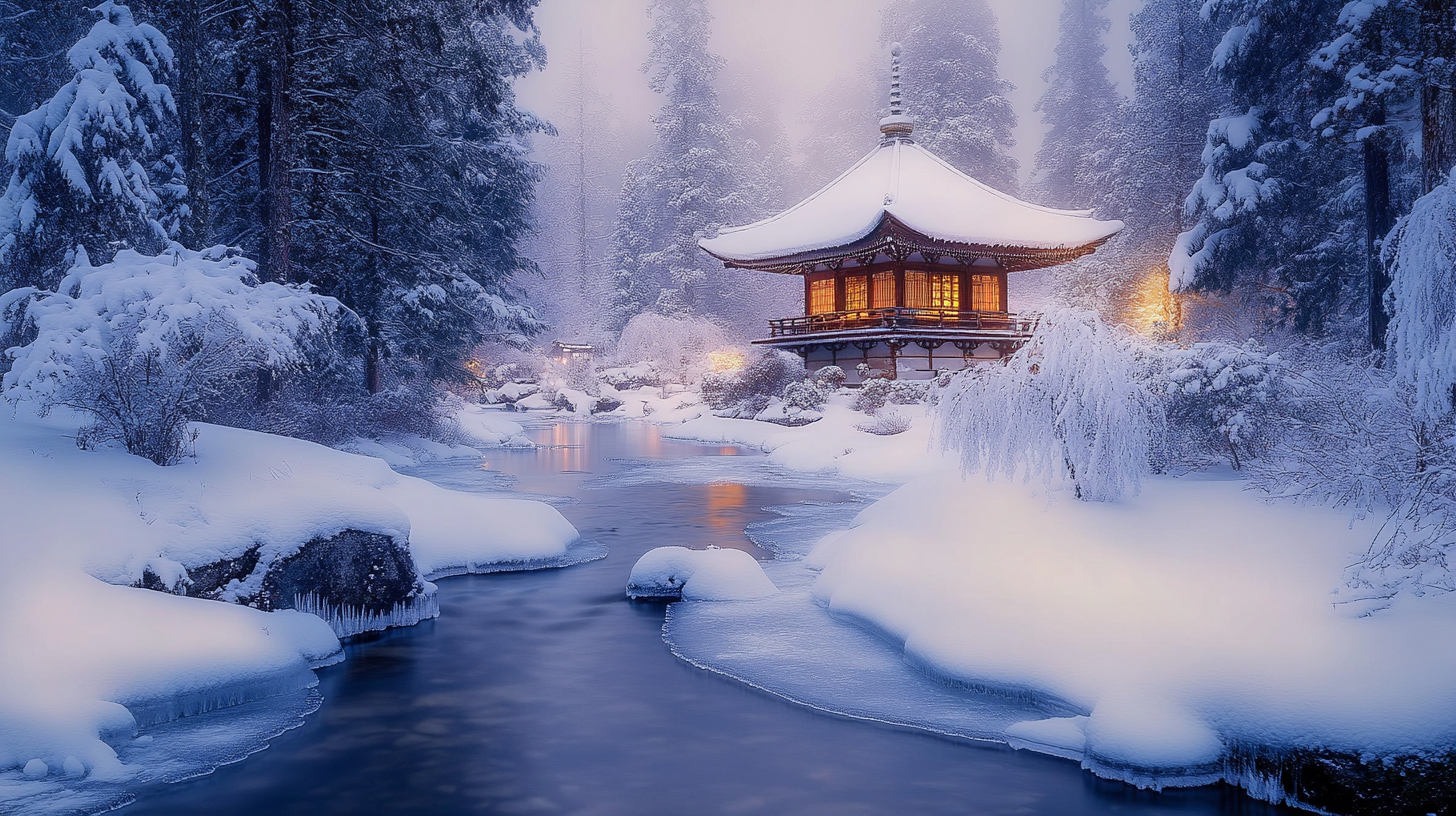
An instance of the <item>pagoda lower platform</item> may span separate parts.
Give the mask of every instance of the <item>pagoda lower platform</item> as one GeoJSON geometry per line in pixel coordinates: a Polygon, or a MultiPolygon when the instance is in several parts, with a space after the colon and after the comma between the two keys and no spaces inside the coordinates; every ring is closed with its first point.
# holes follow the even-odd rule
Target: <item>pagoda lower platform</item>
{"type": "Polygon", "coordinates": [[[958,371],[974,365],[998,360],[1016,351],[1031,335],[1031,321],[1009,313],[894,307],[843,312],[833,312],[770,321],[771,337],[753,342],[799,354],[810,372],[832,365],[842,367],[852,384],[861,381],[856,367],[864,363],[877,375],[900,379],[929,379],[942,370],[958,371]]]}

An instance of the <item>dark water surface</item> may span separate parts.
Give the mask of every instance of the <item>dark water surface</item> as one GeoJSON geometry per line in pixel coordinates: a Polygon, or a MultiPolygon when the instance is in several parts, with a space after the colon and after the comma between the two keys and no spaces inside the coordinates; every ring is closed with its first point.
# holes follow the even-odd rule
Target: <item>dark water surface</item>
{"type": "Polygon", "coordinates": [[[672,459],[737,452],[662,440],[650,425],[554,425],[531,431],[545,449],[495,453],[483,470],[459,464],[429,475],[450,486],[499,487],[513,476],[518,491],[575,498],[560,509],[584,534],[612,548],[608,558],[566,569],[443,579],[440,619],[348,646],[346,662],[320,672],[324,706],[306,724],[273,740],[272,748],[209,776],[141,791],[128,816],[194,814],[778,814],[1273,814],[1289,812],[1255,803],[1229,787],[1155,794],[1096,780],[1074,763],[820,714],[690,666],[673,657],[660,637],[664,606],[626,602],[622,590],[633,562],[648,549],[669,544],[737,546],[764,557],[742,534],[745,524],[772,518],[763,507],[845,498],[825,491],[737,485],[644,485],[582,489],[583,482],[627,467],[619,459],[672,459]]]}

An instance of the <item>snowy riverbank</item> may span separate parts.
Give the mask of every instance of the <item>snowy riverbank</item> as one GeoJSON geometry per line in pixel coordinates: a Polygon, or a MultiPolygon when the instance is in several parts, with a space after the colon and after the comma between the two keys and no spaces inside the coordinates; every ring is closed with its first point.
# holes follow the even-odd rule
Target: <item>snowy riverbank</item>
{"type": "MultiPolygon", "coordinates": [[[[79,451],[72,438],[76,423],[63,416],[40,420],[20,412],[0,421],[0,490],[8,523],[0,548],[0,692],[0,811],[36,813],[94,810],[125,800],[125,786],[155,778],[198,773],[256,750],[312,709],[305,694],[316,682],[312,669],[343,659],[336,632],[318,617],[286,609],[268,612],[253,607],[292,606],[292,596],[267,604],[268,593],[283,596],[313,577],[303,568],[324,565],[321,580],[354,581],[369,599],[389,587],[402,588],[416,612],[434,615],[432,576],[561,562],[578,533],[554,508],[539,502],[457,492],[393,472],[384,461],[287,438],[209,425],[197,425],[196,456],[165,468],[117,450],[79,451]],[[250,714],[211,739],[169,731],[189,746],[184,761],[149,736],[150,726],[233,705],[250,714]],[[359,536],[372,548],[355,552],[326,546],[345,534],[359,536]]],[[[475,439],[480,445],[520,438],[520,428],[500,416],[477,417],[475,439]]],[[[387,608],[372,623],[389,623],[387,608]]]]}
{"type": "Polygon", "coordinates": [[[988,738],[1079,762],[1100,776],[1155,788],[1228,780],[1265,799],[1293,802],[1295,780],[1279,779],[1278,761],[1257,771],[1249,758],[1323,754],[1378,766],[1385,758],[1440,757],[1456,746],[1456,654],[1431,646],[1456,640],[1456,598],[1402,596],[1392,608],[1363,618],[1361,608],[1334,603],[1343,568],[1368,546],[1375,527],[1337,510],[1263,501],[1230,471],[1148,479],[1139,495],[1114,503],[1077,502],[1068,491],[962,476],[930,443],[930,419],[921,406],[896,407],[913,417],[910,431],[884,438],[856,430],[867,418],[834,399],[819,422],[798,428],[705,416],[663,430],[665,436],[757,448],[780,468],[902,485],[857,515],[849,529],[787,548],[767,571],[783,592],[765,600],[717,604],[690,601],[674,608],[665,634],[681,657],[813,706],[975,738],[988,738]],[[846,665],[878,666],[871,646],[844,657],[844,621],[876,634],[918,672],[967,693],[964,711],[895,676],[893,667],[865,670],[884,682],[852,679],[846,665]],[[777,655],[788,649],[803,659],[759,660],[744,655],[748,642],[777,655]]]}

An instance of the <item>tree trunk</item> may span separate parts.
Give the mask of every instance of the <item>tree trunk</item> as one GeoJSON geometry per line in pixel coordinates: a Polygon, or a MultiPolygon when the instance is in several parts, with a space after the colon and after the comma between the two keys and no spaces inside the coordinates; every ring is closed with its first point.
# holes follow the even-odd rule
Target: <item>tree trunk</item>
{"type": "Polygon", "coordinates": [[[187,179],[189,215],[183,222],[182,243],[193,248],[201,248],[211,244],[210,209],[207,185],[211,177],[206,122],[203,112],[202,97],[205,84],[203,67],[206,44],[202,17],[204,4],[195,0],[183,0],[173,3],[172,43],[177,56],[177,73],[173,80],[178,108],[179,125],[182,142],[182,160],[187,179]]]}
{"type": "Polygon", "coordinates": [[[1456,91],[1452,84],[1456,70],[1456,0],[1420,0],[1421,48],[1424,59],[1425,76],[1421,94],[1423,167],[1423,192],[1428,193],[1444,182],[1456,163],[1456,91]]]}
{"type": "Polygon", "coordinates": [[[264,281],[290,281],[291,227],[292,216],[291,183],[292,155],[291,45],[294,19],[291,0],[273,0],[271,7],[262,17],[264,44],[259,74],[258,155],[262,236],[259,263],[259,275],[264,281]]]}
{"type": "MultiPolygon", "coordinates": [[[[1384,349],[1389,317],[1384,306],[1384,296],[1390,284],[1390,278],[1381,258],[1381,243],[1393,226],[1393,215],[1391,207],[1389,153],[1384,135],[1380,134],[1364,140],[1362,144],[1364,169],[1368,291],[1369,333],[1372,349],[1379,350],[1384,349]]],[[[1384,107],[1378,107],[1370,118],[1370,124],[1376,126],[1385,125],[1384,107]]]]}

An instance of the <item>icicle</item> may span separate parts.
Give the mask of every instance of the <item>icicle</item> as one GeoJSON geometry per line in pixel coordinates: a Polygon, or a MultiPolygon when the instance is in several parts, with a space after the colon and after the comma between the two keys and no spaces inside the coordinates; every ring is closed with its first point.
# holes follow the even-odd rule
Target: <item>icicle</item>
{"type": "Polygon", "coordinates": [[[396,627],[416,625],[423,620],[439,617],[438,591],[431,585],[426,590],[410,600],[398,602],[389,611],[375,611],[351,605],[333,605],[326,599],[313,592],[303,595],[294,595],[294,610],[318,616],[327,622],[339,638],[396,627]]]}

